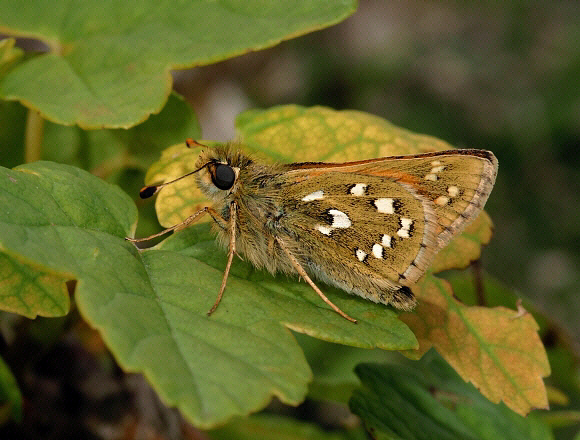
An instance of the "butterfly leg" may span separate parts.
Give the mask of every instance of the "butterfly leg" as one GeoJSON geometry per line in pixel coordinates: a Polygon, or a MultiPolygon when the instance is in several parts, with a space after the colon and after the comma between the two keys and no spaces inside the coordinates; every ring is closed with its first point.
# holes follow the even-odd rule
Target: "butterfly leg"
{"type": "Polygon", "coordinates": [[[335,311],[340,315],[351,322],[355,323],[358,321],[351,317],[344,312],[328,299],[324,293],[320,290],[312,280],[298,261],[292,254],[281,239],[276,238],[276,240],[282,249],[290,260],[293,266],[297,271],[300,276],[307,282],[320,297],[327,304],[335,311]]]}
{"type": "Polygon", "coordinates": [[[220,221],[221,219],[221,223],[226,223],[212,207],[204,207],[185,219],[184,221],[160,232],[143,238],[138,238],[138,239],[126,237],[125,240],[135,243],[147,241],[158,237],[175,230],[180,230],[185,228],[194,222],[204,214],[209,213],[216,222],[221,226],[220,221]]]}
{"type": "Polygon", "coordinates": [[[230,217],[229,221],[230,237],[228,257],[228,261],[225,269],[223,277],[222,282],[218,296],[214,304],[207,314],[209,316],[215,311],[219,304],[221,300],[226,287],[226,285],[233,258],[236,253],[236,227],[237,205],[234,201],[230,205],[230,217]]]}

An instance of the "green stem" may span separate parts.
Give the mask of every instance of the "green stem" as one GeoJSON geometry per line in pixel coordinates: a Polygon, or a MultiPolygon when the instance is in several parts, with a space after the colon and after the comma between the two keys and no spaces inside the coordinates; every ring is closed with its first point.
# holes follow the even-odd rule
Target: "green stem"
{"type": "Polygon", "coordinates": [[[28,163],[36,161],[41,159],[44,124],[44,120],[37,111],[30,109],[29,108],[27,118],[25,136],[25,162],[28,163]]]}

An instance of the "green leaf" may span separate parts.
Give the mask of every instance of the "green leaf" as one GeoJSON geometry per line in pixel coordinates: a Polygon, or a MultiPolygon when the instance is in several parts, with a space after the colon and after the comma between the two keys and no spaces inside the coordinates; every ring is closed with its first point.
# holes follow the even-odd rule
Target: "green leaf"
{"type": "MultiPolygon", "coordinates": [[[[41,159],[74,165],[89,170],[97,176],[110,179],[128,168],[144,172],[158,156],[161,150],[169,145],[181,142],[190,137],[198,138],[202,133],[193,108],[180,96],[173,91],[161,113],[152,116],[145,122],[128,130],[123,129],[111,130],[106,129],[86,131],[76,127],[69,127],[48,122],[44,123],[44,134],[41,159]]],[[[3,165],[22,163],[24,158],[22,141],[24,136],[24,126],[26,118],[25,108],[16,103],[0,101],[0,142],[14,147],[2,149],[0,156],[3,165]]]]}
{"type": "MultiPolygon", "coordinates": [[[[299,283],[294,279],[281,276],[274,277],[265,272],[256,270],[250,263],[235,260],[228,281],[228,291],[213,316],[231,320],[231,314],[242,316],[247,320],[257,319],[283,323],[288,328],[326,341],[366,348],[380,348],[388,350],[398,350],[400,346],[417,346],[413,335],[392,310],[368,301],[363,301],[338,289],[325,287],[326,291],[338,307],[348,309],[359,321],[355,326],[331,310],[306,283],[299,283]]],[[[167,260],[169,251],[177,258],[188,258],[181,264],[160,269],[159,280],[168,285],[173,283],[181,289],[205,294],[196,312],[202,314],[210,308],[219,290],[226,261],[226,253],[218,248],[208,224],[188,228],[168,238],[153,249],[143,251],[143,257],[159,258],[160,253],[167,260]],[[183,273],[182,267],[187,267],[187,273],[183,273]]]]}
{"type": "Polygon", "coordinates": [[[264,440],[346,440],[347,436],[336,433],[327,433],[316,425],[285,417],[265,414],[261,414],[243,419],[238,419],[221,428],[208,433],[210,438],[214,440],[253,440],[257,439],[264,440]]]}
{"type": "MultiPolygon", "coordinates": [[[[80,227],[85,228],[89,234],[96,234],[102,231],[119,235],[129,234],[134,230],[136,212],[134,206],[121,206],[129,198],[119,190],[95,178],[87,179],[87,174],[75,168],[64,168],[54,164],[40,162],[32,166],[20,167],[13,171],[2,168],[0,203],[0,227],[1,231],[0,250],[0,282],[3,288],[0,298],[2,309],[22,314],[29,317],[41,316],[62,316],[68,312],[69,300],[64,280],[73,279],[77,262],[67,250],[66,246],[79,246],[83,241],[75,242],[73,237],[79,238],[80,227]],[[64,259],[69,261],[67,269],[55,262],[64,259]]],[[[83,250],[98,256],[99,247],[83,250]]]]}
{"type": "Polygon", "coordinates": [[[172,85],[171,69],[185,68],[213,63],[254,50],[270,47],[284,40],[335,24],[354,12],[356,5],[355,0],[289,0],[270,2],[258,0],[224,0],[217,2],[187,0],[179,3],[154,1],[128,2],[116,0],[96,2],[77,0],[71,2],[38,0],[29,6],[3,1],[1,5],[0,29],[3,33],[40,39],[49,46],[50,52],[23,63],[9,73],[0,84],[0,96],[7,100],[18,100],[28,107],[39,111],[44,118],[63,125],[77,124],[84,128],[127,128],[145,120],[151,114],[158,113],[168,98],[172,85]]]}
{"type": "Polygon", "coordinates": [[[128,196],[115,187],[83,171],[69,166],[38,162],[12,170],[0,169],[0,247],[9,258],[34,263],[39,270],[59,272],[77,280],[76,303],[83,317],[100,332],[121,366],[128,371],[143,372],[166,402],[177,406],[196,425],[208,428],[224,422],[235,415],[244,415],[264,407],[274,395],[285,403],[298,404],[305,397],[311,373],[300,348],[289,329],[302,332],[331,341],[372,348],[409,349],[418,346],[414,336],[392,311],[332,289],[328,292],[340,307],[348,307],[360,320],[356,326],[326,307],[309,287],[294,280],[276,279],[242,262],[234,263],[222,305],[211,318],[205,315],[219,290],[226,255],[217,249],[207,224],[177,233],[156,248],[140,252],[123,238],[133,234],[136,210],[128,196]]]}
{"type": "Polygon", "coordinates": [[[14,377],[8,366],[0,356],[0,427],[4,421],[4,414],[9,413],[12,419],[18,422],[22,421],[22,396],[15,378],[14,377]]]}
{"type": "Polygon", "coordinates": [[[351,396],[353,390],[360,386],[360,381],[354,372],[354,367],[360,363],[379,362],[400,362],[401,358],[400,354],[378,349],[372,350],[343,345],[329,343],[324,341],[297,334],[296,338],[300,344],[308,362],[312,369],[314,377],[309,387],[308,398],[324,401],[333,401],[346,404],[351,396]]]}
{"type": "Polygon", "coordinates": [[[0,166],[13,167],[24,162],[24,137],[27,112],[26,108],[15,102],[0,101],[0,145],[3,145],[0,149],[0,166]]]}
{"type": "Polygon", "coordinates": [[[351,410],[361,417],[374,438],[415,440],[424,439],[435,439],[525,440],[548,440],[553,438],[550,429],[543,423],[531,415],[525,418],[516,414],[503,405],[494,405],[480,395],[472,386],[465,383],[438,356],[426,357],[415,368],[391,365],[361,364],[355,369],[365,387],[353,393],[350,403],[351,410]]]}

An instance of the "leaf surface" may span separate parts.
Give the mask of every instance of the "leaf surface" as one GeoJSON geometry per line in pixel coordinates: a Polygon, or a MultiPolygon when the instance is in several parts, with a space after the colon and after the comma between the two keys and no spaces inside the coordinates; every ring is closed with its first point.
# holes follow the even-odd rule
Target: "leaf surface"
{"type": "Polygon", "coordinates": [[[317,425],[300,421],[289,417],[285,417],[268,414],[261,414],[243,419],[238,419],[223,427],[208,433],[211,440],[256,440],[254,439],[266,440],[345,440],[350,437],[336,433],[332,433],[326,432],[317,425]]]}
{"type": "MultiPolygon", "coordinates": [[[[463,268],[480,257],[481,247],[491,240],[492,224],[488,215],[483,211],[465,230],[437,255],[426,276],[413,289],[418,296],[419,306],[411,313],[400,315],[421,341],[419,350],[410,356],[418,358],[433,345],[465,380],[473,382],[492,402],[503,401],[512,409],[523,415],[535,408],[547,408],[547,399],[543,378],[551,373],[545,350],[537,332],[538,327],[531,314],[515,319],[516,312],[505,308],[468,307],[455,300],[450,285],[432,275],[445,270],[463,268]],[[525,344],[525,350],[521,350],[521,344],[525,344]]],[[[380,118],[355,111],[337,111],[320,107],[306,108],[295,106],[282,106],[268,110],[252,110],[241,115],[237,120],[245,141],[256,150],[265,151],[269,148],[284,161],[295,151],[299,161],[322,160],[336,162],[392,155],[412,154],[453,148],[440,140],[401,129],[380,118]]]]}
{"type": "Polygon", "coordinates": [[[64,282],[73,276],[47,269],[40,265],[33,263],[27,263],[15,256],[0,253],[0,303],[3,310],[22,315],[32,319],[37,316],[54,317],[63,316],[68,313],[70,304],[68,292],[64,282]]]}
{"type": "Polygon", "coordinates": [[[483,212],[464,232],[461,236],[457,237],[437,256],[431,269],[415,290],[420,305],[411,313],[403,313],[399,318],[408,324],[420,341],[420,348],[415,352],[406,353],[413,358],[419,358],[433,346],[465,380],[471,382],[488,398],[495,403],[502,401],[517,413],[524,415],[534,408],[548,408],[546,388],[542,379],[550,374],[550,367],[545,349],[538,333],[538,325],[531,314],[520,315],[515,310],[503,307],[491,307],[468,306],[457,300],[450,284],[446,281],[433,276],[434,272],[457,267],[463,267],[479,257],[480,247],[488,241],[491,236],[489,217],[483,212]]]}
{"type": "Polygon", "coordinates": [[[484,398],[470,385],[462,381],[453,370],[437,356],[427,356],[417,364],[410,366],[363,364],[357,366],[356,371],[364,386],[355,392],[349,403],[351,410],[362,418],[366,426],[373,434],[373,438],[382,439],[429,440],[434,438],[444,440],[466,440],[470,439],[487,440],[552,440],[553,436],[548,426],[533,416],[523,417],[511,411],[504,405],[495,405],[484,398]]]}
{"type": "MultiPolygon", "coordinates": [[[[140,252],[123,238],[133,234],[136,217],[135,207],[129,197],[117,188],[79,169],[47,162],[37,162],[14,170],[0,169],[0,246],[7,258],[1,261],[3,270],[23,261],[38,275],[25,278],[19,289],[29,288],[33,297],[45,293],[28,285],[47,287],[42,277],[46,273],[77,279],[76,302],[83,317],[100,332],[118,361],[126,370],[144,373],[165,401],[178,407],[196,425],[208,428],[224,422],[234,415],[244,415],[262,408],[275,395],[288,404],[299,404],[306,394],[311,372],[300,348],[289,329],[332,341],[359,346],[398,350],[418,346],[415,337],[393,312],[375,304],[362,302],[339,291],[331,292],[339,305],[353,310],[361,318],[358,326],[348,322],[326,307],[308,287],[293,280],[280,280],[255,270],[246,263],[235,264],[222,305],[211,318],[206,315],[217,294],[225,263],[225,254],[218,250],[207,225],[190,228],[168,239],[156,248],[140,252]]],[[[0,307],[7,309],[10,305],[0,298],[0,307]]]]}
{"type": "MultiPolygon", "coordinates": [[[[414,133],[394,125],[380,117],[357,111],[337,111],[324,107],[314,107],[308,108],[295,105],[284,105],[265,110],[248,110],[237,117],[236,124],[246,150],[262,160],[288,162],[315,161],[341,162],[393,155],[414,154],[444,150],[454,148],[447,143],[431,136],[414,133]]],[[[191,179],[185,179],[163,189],[158,195],[156,207],[160,223],[165,227],[170,227],[182,221],[201,207],[207,205],[207,201],[191,179]]],[[[188,149],[183,143],[171,147],[164,151],[160,160],[152,165],[146,177],[147,185],[171,180],[193,170],[202,147],[188,149]]]]}
{"type": "Polygon", "coordinates": [[[138,2],[111,0],[97,2],[80,0],[64,1],[38,0],[29,5],[4,1],[1,5],[0,31],[6,34],[36,38],[47,44],[49,52],[33,58],[16,67],[0,83],[0,97],[7,100],[18,100],[28,107],[39,111],[44,118],[59,124],[69,125],[76,124],[84,128],[128,128],[159,112],[168,98],[172,84],[171,69],[186,68],[213,63],[254,50],[270,47],[284,40],[335,24],[354,12],[356,5],[355,0],[287,0],[271,2],[256,0],[224,0],[217,2],[190,0],[179,2],[146,0],[138,2]]]}

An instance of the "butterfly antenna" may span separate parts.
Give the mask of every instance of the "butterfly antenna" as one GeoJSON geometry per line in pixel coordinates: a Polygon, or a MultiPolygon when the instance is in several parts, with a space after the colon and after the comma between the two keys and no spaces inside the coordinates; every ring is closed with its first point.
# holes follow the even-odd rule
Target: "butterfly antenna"
{"type": "Polygon", "coordinates": [[[140,196],[143,200],[151,197],[157,193],[161,189],[166,186],[176,182],[198,172],[207,166],[209,162],[199,168],[186,174],[168,182],[163,183],[163,184],[147,186],[143,187],[140,191],[140,196]]]}
{"type": "Polygon", "coordinates": [[[145,199],[151,197],[157,193],[160,189],[166,186],[176,182],[193,174],[196,173],[205,167],[205,165],[197,169],[175,179],[168,182],[163,183],[163,184],[147,186],[143,187],[140,191],[140,198],[145,199]]]}

